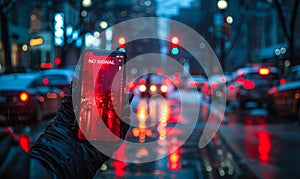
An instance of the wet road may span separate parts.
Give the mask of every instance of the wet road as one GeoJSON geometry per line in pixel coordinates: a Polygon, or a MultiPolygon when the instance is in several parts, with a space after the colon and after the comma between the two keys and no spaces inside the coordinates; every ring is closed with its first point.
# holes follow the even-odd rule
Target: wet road
{"type": "Polygon", "coordinates": [[[262,108],[249,108],[243,111],[241,111],[233,106],[229,106],[226,113],[227,119],[226,123],[220,128],[220,132],[224,140],[230,147],[233,152],[237,157],[238,163],[247,165],[258,178],[300,178],[300,174],[298,171],[300,167],[299,163],[300,157],[299,153],[300,149],[300,127],[295,118],[291,117],[287,118],[279,117],[271,118],[266,110],[262,108]]]}
{"type": "MultiPolygon", "coordinates": [[[[119,151],[114,157],[123,161],[112,159],[109,161],[100,169],[95,178],[181,178],[300,178],[300,173],[298,172],[300,157],[299,153],[300,149],[300,126],[291,118],[282,118],[276,117],[269,121],[269,116],[266,110],[262,108],[248,108],[245,110],[240,110],[233,104],[227,105],[224,119],[216,135],[204,148],[199,148],[199,141],[206,123],[209,115],[214,116],[218,112],[210,109],[210,104],[201,100],[201,106],[194,102],[195,96],[190,92],[186,92],[180,101],[175,94],[167,100],[159,98],[148,101],[143,99],[137,98],[133,101],[133,126],[128,134],[127,141],[138,145],[122,145],[119,151]]],[[[34,141],[50,120],[46,120],[41,123],[27,126],[25,132],[32,136],[32,141],[34,141]]]]}

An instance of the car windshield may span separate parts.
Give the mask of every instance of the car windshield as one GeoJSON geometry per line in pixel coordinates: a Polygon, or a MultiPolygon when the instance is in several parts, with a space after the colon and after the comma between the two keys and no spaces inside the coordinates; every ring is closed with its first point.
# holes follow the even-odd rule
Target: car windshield
{"type": "Polygon", "coordinates": [[[260,84],[272,84],[270,85],[274,84],[274,81],[277,81],[279,77],[278,74],[272,73],[268,74],[270,75],[263,76],[257,73],[250,73],[245,76],[246,79],[253,80],[255,83],[260,84]]]}

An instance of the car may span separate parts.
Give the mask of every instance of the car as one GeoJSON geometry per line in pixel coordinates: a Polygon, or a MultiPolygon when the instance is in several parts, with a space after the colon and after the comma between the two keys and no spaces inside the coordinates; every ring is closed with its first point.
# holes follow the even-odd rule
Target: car
{"type": "Polygon", "coordinates": [[[43,69],[42,74],[48,77],[49,82],[48,86],[59,88],[64,93],[63,96],[68,93],[68,92],[70,88],[74,72],[74,69],[70,68],[71,69],[50,69],[44,70],[43,69]]]}
{"type": "Polygon", "coordinates": [[[297,118],[300,123],[300,65],[299,65],[292,67],[289,71],[285,76],[287,78],[281,79],[281,80],[280,84],[268,90],[267,94],[268,98],[267,103],[267,108],[269,112],[269,114],[273,116],[277,115],[282,116],[292,116],[297,117],[297,118]]]}
{"type": "Polygon", "coordinates": [[[246,107],[246,102],[255,102],[259,106],[265,106],[266,104],[267,95],[266,94],[268,90],[279,83],[280,79],[280,70],[276,67],[263,64],[254,64],[237,69],[232,75],[232,79],[228,86],[232,89],[231,93],[235,93],[239,106],[242,109],[246,107]]]}
{"type": "Polygon", "coordinates": [[[211,74],[208,78],[209,83],[207,87],[205,86],[202,88],[206,90],[204,92],[203,90],[203,95],[208,97],[209,100],[213,100],[211,99],[214,98],[223,101],[226,99],[226,88],[227,81],[229,78],[230,77],[226,74],[214,73],[215,74],[211,74]]]}
{"type": "Polygon", "coordinates": [[[132,82],[130,83],[133,94],[142,97],[147,97],[149,98],[156,95],[160,95],[164,97],[167,97],[167,94],[171,91],[175,90],[176,89],[176,85],[172,82],[172,80],[162,75],[160,75],[156,73],[147,73],[149,74],[144,74],[132,82]]]}
{"type": "Polygon", "coordinates": [[[55,87],[50,86],[51,80],[52,80],[51,75],[40,73],[18,73],[14,74],[0,75],[0,115],[3,116],[8,123],[17,123],[21,121],[27,120],[32,121],[39,121],[43,119],[47,116],[55,115],[62,100],[63,94],[61,90],[55,87]]]}
{"type": "Polygon", "coordinates": [[[186,79],[186,88],[189,90],[193,90],[202,91],[203,86],[207,85],[208,81],[207,77],[206,77],[202,75],[191,75],[190,77],[186,79]]]}

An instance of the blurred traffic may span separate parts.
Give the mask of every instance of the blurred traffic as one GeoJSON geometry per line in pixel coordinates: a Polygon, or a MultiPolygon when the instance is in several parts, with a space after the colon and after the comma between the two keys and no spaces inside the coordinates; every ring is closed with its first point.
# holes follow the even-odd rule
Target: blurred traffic
{"type": "Polygon", "coordinates": [[[72,72],[68,70],[59,70],[53,69],[40,72],[31,73],[16,73],[6,74],[0,75],[0,93],[1,95],[0,100],[1,112],[0,110],[1,120],[3,120],[9,124],[18,124],[18,122],[27,121],[42,121],[45,117],[54,116],[57,112],[58,108],[62,100],[65,95],[69,90],[72,78],[72,72]]]}
{"type": "MultiPolygon", "coordinates": [[[[134,95],[131,105],[131,127],[126,138],[127,143],[123,143],[112,159],[103,164],[94,178],[264,178],[299,178],[300,122],[300,40],[299,0],[282,1],[278,0],[220,0],[212,1],[190,0],[181,1],[145,0],[94,1],[90,0],[73,1],[69,0],[18,1],[2,0],[0,4],[0,117],[1,133],[12,137],[16,146],[27,152],[56,114],[64,97],[69,91],[74,72],[80,68],[78,64],[84,50],[92,49],[118,50],[126,53],[127,59],[125,91],[134,95]]],[[[6,164],[0,160],[0,168],[6,164]]],[[[92,103],[88,103],[88,113],[92,103]]]]}

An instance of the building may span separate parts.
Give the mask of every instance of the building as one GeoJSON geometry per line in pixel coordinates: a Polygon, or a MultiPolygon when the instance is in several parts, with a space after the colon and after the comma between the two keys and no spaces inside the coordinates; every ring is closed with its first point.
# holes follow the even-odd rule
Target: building
{"type": "MultiPolygon", "coordinates": [[[[0,61],[0,70],[4,70],[6,65],[14,67],[22,66],[23,67],[38,70],[42,68],[49,68],[64,62],[68,57],[68,53],[61,53],[68,51],[64,47],[71,49],[71,47],[64,46],[60,47],[54,45],[54,17],[55,13],[60,13],[64,14],[64,24],[63,31],[67,30],[67,27],[73,29],[73,33],[78,28],[79,22],[79,6],[75,2],[69,1],[53,1],[49,0],[47,1],[29,1],[31,2],[21,1],[17,3],[13,1],[10,2],[10,11],[5,12],[6,22],[1,22],[1,27],[7,28],[8,34],[8,40],[4,40],[3,33],[0,37],[0,54],[1,52],[0,61]],[[11,64],[4,59],[4,43],[8,45],[9,50],[11,50],[11,64]],[[62,57],[61,54],[67,54],[62,57]]],[[[2,5],[1,12],[5,9],[2,5]]],[[[67,37],[64,42],[68,43],[67,37]]]]}

